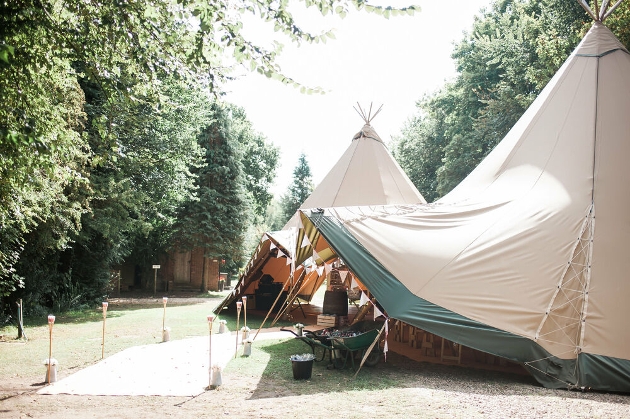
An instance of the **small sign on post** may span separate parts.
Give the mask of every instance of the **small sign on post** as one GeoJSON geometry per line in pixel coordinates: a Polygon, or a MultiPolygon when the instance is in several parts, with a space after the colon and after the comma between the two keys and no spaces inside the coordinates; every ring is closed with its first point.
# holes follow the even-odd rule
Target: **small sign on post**
{"type": "Polygon", "coordinates": [[[153,293],[155,296],[156,292],[157,274],[157,270],[160,269],[161,265],[153,265],[152,267],[154,270],[154,293],[153,293]]]}

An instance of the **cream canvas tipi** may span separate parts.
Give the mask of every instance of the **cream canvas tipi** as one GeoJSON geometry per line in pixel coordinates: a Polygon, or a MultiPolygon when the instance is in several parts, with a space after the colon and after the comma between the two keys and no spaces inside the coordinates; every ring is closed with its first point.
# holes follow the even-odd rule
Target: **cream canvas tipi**
{"type": "MultiPolygon", "coordinates": [[[[385,145],[371,125],[372,121],[380,109],[372,116],[371,110],[366,114],[359,105],[360,113],[365,123],[361,129],[352,139],[350,144],[338,161],[302,205],[301,208],[325,207],[351,205],[401,205],[427,203],[388,151],[385,145]]],[[[259,285],[259,280],[265,275],[271,276],[276,283],[283,283],[304,276],[299,289],[294,292],[306,300],[310,300],[325,278],[325,271],[307,270],[292,261],[313,250],[310,245],[302,245],[303,235],[296,235],[299,224],[297,213],[281,231],[265,233],[262,238],[233,291],[216,310],[218,311],[242,295],[253,294],[259,285]]],[[[321,258],[326,259],[326,253],[322,252],[320,263],[324,262],[321,258]]],[[[321,158],[327,158],[324,154],[321,158]]]]}
{"type": "Polygon", "coordinates": [[[585,388],[630,392],[630,246],[630,117],[630,53],[602,23],[610,11],[606,0],[600,10],[588,10],[595,19],[593,27],[514,127],[478,167],[450,193],[434,204],[413,206],[351,207],[303,211],[304,233],[315,241],[320,234],[376,297],[389,316],[461,344],[522,363],[544,386],[560,388],[585,388]]]}

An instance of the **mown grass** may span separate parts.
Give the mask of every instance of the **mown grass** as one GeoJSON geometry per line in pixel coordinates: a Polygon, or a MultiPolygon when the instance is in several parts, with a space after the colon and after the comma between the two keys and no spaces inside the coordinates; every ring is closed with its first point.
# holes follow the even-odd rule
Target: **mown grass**
{"type": "MultiPolygon", "coordinates": [[[[170,331],[170,339],[174,340],[197,336],[204,336],[208,334],[208,326],[207,317],[221,300],[212,297],[205,302],[192,304],[167,305],[165,314],[161,300],[155,304],[131,305],[109,305],[105,322],[105,337],[104,356],[106,357],[133,346],[157,343],[162,342],[162,322],[170,331]]],[[[52,355],[59,363],[58,372],[61,377],[102,359],[103,319],[102,308],[57,314],[52,332],[52,355]]],[[[0,329],[1,340],[0,345],[0,377],[31,377],[46,373],[42,362],[48,358],[50,341],[50,333],[46,318],[25,318],[25,329],[26,339],[18,340],[16,326],[8,326],[0,329]]],[[[228,330],[236,329],[236,314],[223,311],[213,324],[213,331],[217,333],[219,326],[218,319],[226,319],[228,330]]],[[[248,313],[247,324],[253,331],[259,327],[263,318],[248,313]]],[[[244,317],[241,313],[239,325],[243,327],[244,317]]],[[[289,323],[281,323],[276,326],[285,326],[289,323]]]]}
{"type": "MultiPolygon", "coordinates": [[[[348,362],[345,369],[336,369],[329,365],[328,357],[319,362],[313,362],[312,377],[309,381],[302,380],[296,381],[293,376],[292,363],[290,359],[293,354],[311,353],[311,348],[299,339],[270,340],[254,341],[251,357],[237,357],[227,365],[226,372],[247,371],[248,375],[261,376],[258,388],[262,390],[272,388],[282,392],[284,387],[293,394],[302,395],[342,388],[346,390],[371,390],[388,388],[398,386],[398,381],[395,376],[384,372],[382,368],[376,368],[364,367],[357,375],[348,362]]],[[[355,366],[359,365],[358,359],[355,366]]]]}

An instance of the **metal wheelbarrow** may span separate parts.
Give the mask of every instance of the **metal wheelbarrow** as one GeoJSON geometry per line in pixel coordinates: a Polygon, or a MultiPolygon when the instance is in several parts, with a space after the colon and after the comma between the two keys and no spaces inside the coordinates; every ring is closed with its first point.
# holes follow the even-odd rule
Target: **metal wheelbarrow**
{"type": "MultiPolygon", "coordinates": [[[[335,368],[340,369],[346,368],[350,359],[352,369],[356,371],[355,362],[355,357],[360,361],[365,355],[368,350],[379,334],[379,330],[374,329],[351,336],[330,337],[332,346],[331,353],[332,362],[335,368]]],[[[380,359],[380,349],[379,345],[375,345],[366,359],[365,365],[372,367],[376,365],[380,359]]]]}
{"type": "MultiPolygon", "coordinates": [[[[379,334],[379,323],[371,321],[362,321],[343,329],[327,328],[315,331],[304,331],[302,337],[291,330],[282,328],[281,330],[291,332],[298,338],[310,346],[317,362],[323,361],[328,354],[329,362],[329,368],[343,369],[347,366],[349,360],[353,370],[357,370],[354,362],[355,358],[361,359],[376,339],[379,334]],[[322,350],[320,355],[316,354],[318,349],[322,350]]],[[[371,367],[376,365],[380,359],[380,345],[376,344],[372,349],[364,364],[371,367]]]]}

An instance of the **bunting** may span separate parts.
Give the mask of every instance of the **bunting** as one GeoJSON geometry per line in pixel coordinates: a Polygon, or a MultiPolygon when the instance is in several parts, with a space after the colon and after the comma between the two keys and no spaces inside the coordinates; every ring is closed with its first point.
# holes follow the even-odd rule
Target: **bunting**
{"type": "Polygon", "coordinates": [[[286,256],[282,250],[278,249],[278,251],[276,257],[277,258],[284,257],[286,256]]]}
{"type": "Polygon", "coordinates": [[[276,248],[277,247],[273,241],[270,243],[270,250],[272,250],[276,248]]]}
{"type": "Polygon", "coordinates": [[[314,261],[319,258],[319,254],[317,253],[315,249],[313,249],[313,256],[312,256],[314,261]]]}
{"type": "Polygon", "coordinates": [[[304,235],[303,238],[301,245],[301,248],[303,248],[311,244],[309,240],[307,235],[304,235]]]}
{"type": "Polygon", "coordinates": [[[321,276],[323,274],[324,268],[323,266],[318,266],[317,269],[318,275],[321,276]]]}
{"type": "Polygon", "coordinates": [[[345,281],[348,274],[348,271],[344,271],[346,270],[343,271],[339,271],[340,276],[343,281],[345,281]]]}
{"type": "Polygon", "coordinates": [[[326,274],[329,274],[332,269],[332,264],[330,263],[324,263],[324,267],[325,267],[326,274]]]}
{"type": "Polygon", "coordinates": [[[383,315],[383,314],[378,308],[375,304],[374,306],[374,319],[375,321],[378,317],[383,315]]]}
{"type": "Polygon", "coordinates": [[[362,306],[370,301],[367,295],[362,291],[361,294],[359,305],[360,306],[362,306]]]}

